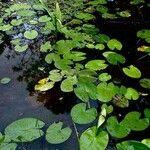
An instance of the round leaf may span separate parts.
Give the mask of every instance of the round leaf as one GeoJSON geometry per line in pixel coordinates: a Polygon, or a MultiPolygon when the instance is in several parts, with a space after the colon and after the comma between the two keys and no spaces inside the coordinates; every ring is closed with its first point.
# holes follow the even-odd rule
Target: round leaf
{"type": "Polygon", "coordinates": [[[139,94],[138,91],[134,90],[136,89],[131,88],[127,88],[127,90],[125,94],[125,97],[130,100],[133,99],[133,100],[137,100],[139,98],[139,94]]]}
{"type": "Polygon", "coordinates": [[[24,36],[26,38],[31,40],[36,38],[38,36],[38,32],[35,30],[31,30],[29,31],[25,31],[24,36]]]}
{"type": "Polygon", "coordinates": [[[1,79],[0,82],[2,84],[6,84],[10,82],[11,80],[11,78],[7,77],[5,77],[1,79]]]}
{"type": "Polygon", "coordinates": [[[139,83],[140,83],[140,84],[143,88],[150,89],[150,79],[146,78],[142,79],[141,79],[139,83]]]}
{"type": "Polygon", "coordinates": [[[108,41],[107,45],[109,48],[109,49],[113,50],[118,49],[116,50],[121,50],[122,48],[122,43],[116,39],[112,39],[108,41]]]}

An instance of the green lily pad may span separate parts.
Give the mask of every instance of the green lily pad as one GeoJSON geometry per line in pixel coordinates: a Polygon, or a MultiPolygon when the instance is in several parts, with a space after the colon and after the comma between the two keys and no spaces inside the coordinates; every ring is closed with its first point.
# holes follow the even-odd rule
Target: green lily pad
{"type": "Polygon", "coordinates": [[[83,12],[76,14],[75,17],[82,20],[87,21],[94,19],[95,19],[95,16],[91,15],[93,14],[85,13],[81,13],[83,12]]]}
{"type": "Polygon", "coordinates": [[[11,78],[7,77],[5,77],[1,79],[0,82],[2,84],[8,84],[11,80],[11,78]]]}
{"type": "Polygon", "coordinates": [[[47,43],[42,44],[40,48],[40,51],[43,52],[47,52],[49,49],[51,51],[52,50],[52,46],[51,46],[50,42],[45,42],[47,43]]]}
{"type": "Polygon", "coordinates": [[[69,139],[70,135],[71,137],[72,130],[68,127],[62,128],[63,126],[63,122],[57,122],[59,123],[54,123],[48,127],[47,131],[46,132],[46,141],[47,139],[48,143],[55,144],[59,144],[64,142],[69,139]]]}
{"type": "Polygon", "coordinates": [[[22,22],[23,24],[22,19],[20,19],[16,20],[18,19],[13,19],[11,22],[12,25],[14,26],[18,26],[22,24],[22,22]]]}
{"type": "Polygon", "coordinates": [[[105,82],[110,80],[111,79],[111,75],[110,75],[107,73],[103,73],[101,74],[100,74],[98,78],[99,78],[100,81],[105,82]]]}
{"type": "Polygon", "coordinates": [[[49,16],[45,15],[43,17],[42,15],[39,19],[39,22],[47,22],[51,20],[51,18],[49,16]]]}
{"type": "Polygon", "coordinates": [[[140,142],[132,140],[128,140],[130,141],[124,141],[120,143],[118,143],[116,147],[117,147],[117,150],[149,150],[149,148],[147,146],[140,142]]]}
{"type": "Polygon", "coordinates": [[[150,148],[150,138],[148,139],[143,139],[141,142],[146,145],[146,146],[150,148]]]}
{"type": "Polygon", "coordinates": [[[30,142],[40,137],[44,134],[42,130],[41,129],[45,124],[41,121],[37,119],[33,118],[22,118],[24,119],[20,119],[8,125],[5,129],[5,135],[8,135],[10,139],[16,142],[30,142]]]}
{"type": "Polygon", "coordinates": [[[146,108],[144,110],[144,116],[149,119],[149,123],[150,121],[150,109],[146,108]]]}
{"type": "Polygon", "coordinates": [[[31,40],[36,38],[38,36],[38,32],[35,30],[31,30],[29,31],[25,31],[24,36],[26,38],[31,40]]]}
{"type": "Polygon", "coordinates": [[[97,115],[97,110],[94,108],[87,109],[86,106],[86,104],[84,103],[80,103],[76,105],[72,108],[71,112],[71,116],[74,122],[80,124],[86,124],[90,123],[96,119],[97,115]]]}
{"type": "Polygon", "coordinates": [[[105,108],[106,109],[106,113],[109,114],[111,114],[112,113],[114,109],[112,105],[107,106],[107,104],[103,104],[101,107],[101,109],[105,108]]]}
{"type": "Polygon", "coordinates": [[[123,72],[128,76],[132,78],[140,78],[141,76],[141,71],[136,67],[132,65],[131,65],[127,68],[123,68],[123,72]]]}
{"type": "Polygon", "coordinates": [[[17,148],[17,144],[15,143],[3,143],[1,144],[0,145],[0,150],[16,150],[17,148]]]}
{"type": "Polygon", "coordinates": [[[31,10],[27,10],[23,9],[25,10],[20,10],[16,12],[17,14],[18,15],[22,17],[30,17],[35,15],[35,12],[31,10]]]}
{"type": "Polygon", "coordinates": [[[136,90],[132,88],[127,88],[127,90],[125,94],[125,97],[130,100],[138,100],[139,96],[139,92],[136,90]]]}
{"type": "Polygon", "coordinates": [[[105,64],[105,60],[92,60],[88,62],[85,66],[85,68],[96,71],[101,70],[103,70],[107,68],[108,66],[109,65],[105,64]]]}
{"type": "Polygon", "coordinates": [[[114,49],[121,50],[122,48],[122,43],[116,39],[112,39],[108,41],[107,46],[108,46],[110,50],[116,50],[114,49]]]}
{"type": "Polygon", "coordinates": [[[80,150],[105,150],[108,144],[109,138],[108,133],[106,131],[102,131],[98,132],[97,129],[98,128],[94,126],[94,127],[89,128],[83,132],[80,138],[79,145],[80,143],[80,150]]]}
{"type": "Polygon", "coordinates": [[[23,45],[19,46],[21,45],[16,45],[15,47],[15,51],[18,52],[24,52],[28,49],[28,45],[26,44],[27,45],[23,45]]]}
{"type": "Polygon", "coordinates": [[[139,81],[139,82],[142,87],[148,89],[150,89],[150,79],[146,78],[144,78],[139,81]]]}
{"type": "Polygon", "coordinates": [[[108,118],[107,121],[107,125],[106,126],[107,130],[110,134],[112,136],[116,138],[123,138],[129,135],[130,131],[131,131],[130,128],[129,128],[122,123],[122,121],[120,124],[115,116],[112,116],[108,118]]]}
{"type": "Polygon", "coordinates": [[[141,113],[134,111],[132,112],[130,112],[127,114],[122,122],[122,124],[128,128],[129,128],[134,131],[141,131],[146,129],[147,127],[148,129],[149,124],[149,120],[146,118],[140,119],[141,115],[141,113]]]}
{"type": "Polygon", "coordinates": [[[116,92],[116,88],[114,84],[112,83],[108,83],[108,84],[105,82],[101,82],[97,87],[98,99],[99,101],[104,102],[108,102],[112,100],[113,96],[115,96],[116,92]]]}
{"type": "Polygon", "coordinates": [[[14,27],[9,24],[6,25],[4,25],[0,26],[0,30],[6,32],[4,31],[8,31],[12,29],[14,27]]]}

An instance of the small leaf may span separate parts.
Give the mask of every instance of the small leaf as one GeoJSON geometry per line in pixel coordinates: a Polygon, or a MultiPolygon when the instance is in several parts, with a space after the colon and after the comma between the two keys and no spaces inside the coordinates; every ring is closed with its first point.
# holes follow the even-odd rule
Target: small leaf
{"type": "Polygon", "coordinates": [[[80,103],[76,105],[72,108],[71,112],[71,116],[74,122],[80,124],[86,124],[90,123],[96,119],[97,115],[97,110],[94,108],[86,109],[86,104],[84,103],[80,103]]]}
{"type": "Polygon", "coordinates": [[[49,143],[54,144],[59,144],[64,142],[69,139],[70,135],[71,137],[72,130],[68,127],[62,128],[63,126],[63,122],[57,122],[59,123],[54,123],[48,127],[47,131],[46,132],[46,139],[49,143]]]}
{"type": "Polygon", "coordinates": [[[113,50],[118,49],[116,50],[121,50],[122,48],[122,43],[116,39],[112,39],[108,41],[107,45],[109,48],[109,49],[113,50]]]}
{"type": "Polygon", "coordinates": [[[136,67],[132,65],[131,65],[127,68],[123,68],[123,72],[128,76],[132,78],[140,78],[141,76],[141,71],[136,67]]]}
{"type": "Polygon", "coordinates": [[[127,88],[127,90],[125,94],[125,97],[130,100],[133,100],[131,99],[136,100],[139,98],[139,92],[132,88],[127,88]]]}
{"type": "Polygon", "coordinates": [[[16,20],[18,19],[13,19],[11,22],[12,25],[14,26],[18,26],[22,24],[22,22],[23,24],[22,19],[20,19],[16,20]]]}
{"type": "Polygon", "coordinates": [[[38,36],[38,32],[35,30],[31,30],[29,31],[25,31],[24,36],[26,38],[31,40],[36,38],[38,36]]]}
{"type": "Polygon", "coordinates": [[[82,20],[87,21],[94,19],[95,19],[95,16],[91,15],[93,14],[85,13],[81,13],[83,12],[76,14],[75,17],[82,20]]]}
{"type": "Polygon", "coordinates": [[[28,45],[27,44],[25,45],[21,45],[21,46],[17,44],[15,47],[15,51],[18,52],[23,52],[27,50],[28,49],[28,45]]]}
{"type": "Polygon", "coordinates": [[[43,52],[47,52],[48,50],[52,50],[52,48],[50,42],[45,42],[47,43],[42,44],[40,48],[40,51],[43,52]]]}
{"type": "Polygon", "coordinates": [[[140,83],[140,84],[143,88],[150,89],[150,79],[146,78],[142,78],[144,79],[141,79],[139,83],[140,83]]]}
{"type": "Polygon", "coordinates": [[[110,75],[107,73],[103,73],[101,74],[100,74],[98,78],[99,78],[100,81],[105,82],[110,80],[111,79],[111,75],[110,75]]]}
{"type": "Polygon", "coordinates": [[[98,121],[97,127],[99,128],[105,121],[106,117],[106,109],[104,108],[102,108],[102,110],[99,116],[98,121]]]}
{"type": "Polygon", "coordinates": [[[5,77],[1,79],[0,82],[2,84],[8,84],[11,80],[11,78],[7,77],[5,77]]]}
{"type": "Polygon", "coordinates": [[[79,140],[80,146],[80,150],[105,150],[108,144],[109,138],[108,133],[106,131],[102,131],[98,132],[97,129],[98,128],[94,126],[94,127],[89,128],[83,132],[80,138],[80,142],[79,140]]]}
{"type": "Polygon", "coordinates": [[[51,20],[51,18],[46,15],[43,16],[42,15],[39,19],[39,22],[47,22],[51,20]]]}
{"type": "Polygon", "coordinates": [[[150,138],[148,139],[143,139],[141,142],[146,145],[146,146],[150,148],[150,138]]]}
{"type": "Polygon", "coordinates": [[[3,143],[1,144],[0,145],[0,150],[16,150],[17,148],[17,144],[15,143],[3,143]]]}

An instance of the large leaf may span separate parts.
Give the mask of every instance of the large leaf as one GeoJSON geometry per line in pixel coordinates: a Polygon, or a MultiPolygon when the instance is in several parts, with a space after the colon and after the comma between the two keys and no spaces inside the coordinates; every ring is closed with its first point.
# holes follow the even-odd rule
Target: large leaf
{"type": "Polygon", "coordinates": [[[129,128],[123,124],[118,122],[117,118],[114,116],[110,117],[109,117],[107,121],[107,127],[106,125],[108,132],[109,132],[111,136],[118,138],[123,138],[129,135],[130,131],[130,128],[129,128]]]}
{"type": "Polygon", "coordinates": [[[39,22],[47,22],[51,20],[51,18],[49,16],[45,15],[43,17],[42,15],[39,19],[39,22]]]}
{"type": "Polygon", "coordinates": [[[108,65],[106,63],[105,65],[105,60],[92,60],[88,62],[85,66],[87,69],[94,70],[94,71],[106,69],[108,65]]]}
{"type": "Polygon", "coordinates": [[[149,124],[149,120],[146,118],[140,119],[141,115],[141,113],[134,111],[132,112],[130,112],[127,114],[122,122],[122,124],[128,128],[130,128],[132,130],[137,131],[141,131],[146,129],[147,127],[148,129],[149,124]]]}
{"type": "Polygon", "coordinates": [[[29,31],[25,31],[24,36],[26,38],[31,40],[36,38],[38,36],[38,32],[35,30],[31,30],[29,31]]]}
{"type": "Polygon", "coordinates": [[[96,119],[97,115],[97,110],[94,108],[87,109],[86,106],[86,104],[84,103],[80,103],[76,105],[72,108],[71,112],[71,116],[74,122],[80,124],[86,124],[90,123],[96,119]]]}
{"type": "Polygon", "coordinates": [[[1,144],[0,145],[0,150],[16,150],[17,148],[17,144],[15,143],[3,143],[1,144]]]}
{"type": "Polygon", "coordinates": [[[107,84],[106,82],[102,82],[97,86],[98,100],[104,102],[108,102],[112,100],[113,96],[115,96],[116,92],[116,88],[114,84],[113,83],[109,83],[107,84]]]}
{"type": "Polygon", "coordinates": [[[146,42],[150,43],[150,30],[146,29],[144,29],[137,32],[137,37],[139,37],[143,39],[145,39],[146,42]]]}
{"type": "Polygon", "coordinates": [[[109,138],[108,133],[104,131],[99,131],[98,133],[97,128],[98,127],[93,126],[95,127],[88,128],[86,131],[85,130],[82,134],[80,138],[80,150],[105,150],[108,144],[109,138]]]}
{"type": "Polygon", "coordinates": [[[128,76],[132,78],[140,78],[141,76],[141,71],[136,67],[132,65],[131,65],[127,68],[123,68],[123,72],[128,76]]]}
{"type": "Polygon", "coordinates": [[[128,140],[130,141],[126,141],[119,143],[118,143],[116,147],[117,147],[117,150],[149,150],[149,148],[145,145],[140,142],[132,140],[128,140]]]}
{"type": "Polygon", "coordinates": [[[10,139],[16,142],[30,142],[44,135],[43,131],[41,129],[45,124],[41,121],[37,119],[33,118],[24,118],[19,120],[18,120],[12,123],[5,128],[5,135],[8,135],[10,139]]]}
{"type": "Polygon", "coordinates": [[[68,127],[62,128],[63,126],[63,122],[57,122],[59,123],[54,123],[48,127],[47,131],[46,132],[46,139],[49,143],[54,144],[59,144],[64,142],[69,139],[70,135],[71,137],[72,130],[68,127]]]}
{"type": "Polygon", "coordinates": [[[77,13],[75,16],[76,18],[81,19],[87,21],[94,19],[95,19],[95,16],[91,15],[93,14],[84,13],[80,12],[82,13],[77,13]]]}

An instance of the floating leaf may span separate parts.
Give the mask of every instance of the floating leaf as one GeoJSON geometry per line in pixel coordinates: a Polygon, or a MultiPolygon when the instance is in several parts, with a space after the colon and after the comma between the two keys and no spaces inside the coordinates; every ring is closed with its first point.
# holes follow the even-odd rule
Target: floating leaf
{"type": "Polygon", "coordinates": [[[104,104],[101,106],[101,109],[105,108],[106,109],[106,113],[109,114],[113,112],[113,106],[112,105],[106,106],[108,105],[104,104]]]}
{"type": "Polygon", "coordinates": [[[8,84],[11,80],[11,78],[7,77],[5,77],[1,79],[0,82],[2,84],[8,84]]]}
{"type": "Polygon", "coordinates": [[[120,143],[118,143],[116,147],[117,147],[117,150],[149,150],[149,148],[147,146],[140,142],[132,140],[128,140],[130,141],[124,141],[120,143]]]}
{"type": "Polygon", "coordinates": [[[74,77],[69,77],[66,79],[62,81],[61,86],[61,90],[64,92],[69,92],[73,91],[73,86],[77,83],[77,79],[75,75],[74,77]]]}
{"type": "Polygon", "coordinates": [[[116,65],[120,63],[122,64],[125,63],[126,60],[124,56],[120,54],[113,52],[107,51],[109,52],[104,52],[103,55],[107,60],[110,64],[116,65]]]}
{"type": "Polygon", "coordinates": [[[96,71],[99,70],[103,70],[107,68],[108,66],[109,65],[105,64],[105,60],[92,60],[88,62],[85,66],[86,68],[92,70],[96,71]]]}
{"type": "Polygon", "coordinates": [[[95,19],[95,16],[91,15],[93,14],[85,13],[81,13],[83,12],[76,14],[75,17],[82,20],[87,21],[94,19],[95,19]]]}
{"type": "Polygon", "coordinates": [[[96,119],[97,115],[97,110],[95,108],[91,108],[87,109],[86,106],[86,104],[84,103],[80,103],[76,105],[72,108],[71,112],[71,116],[74,122],[80,124],[86,124],[90,123],[96,119]]]}
{"type": "Polygon", "coordinates": [[[107,127],[106,125],[108,132],[109,132],[111,136],[118,138],[123,138],[127,136],[128,136],[128,135],[130,132],[130,128],[129,128],[123,124],[118,122],[117,118],[114,116],[112,116],[108,118],[107,121],[107,127]]]}
{"type": "Polygon", "coordinates": [[[40,48],[40,51],[43,52],[47,52],[48,50],[52,50],[52,48],[50,42],[45,42],[47,43],[42,44],[40,48]]]}
{"type": "Polygon", "coordinates": [[[127,76],[128,76],[132,78],[140,78],[141,76],[141,71],[136,67],[132,65],[128,66],[128,68],[125,68],[124,66],[123,71],[127,76]]]}
{"type": "Polygon", "coordinates": [[[20,119],[12,123],[5,128],[5,135],[8,135],[10,139],[16,142],[30,142],[40,137],[44,134],[42,130],[41,129],[45,124],[41,121],[37,119],[33,118],[22,118],[24,119],[20,119]]]}
{"type": "Polygon", "coordinates": [[[97,87],[98,96],[98,100],[104,102],[108,102],[112,100],[113,96],[115,96],[116,92],[116,89],[114,84],[112,83],[108,83],[108,84],[105,82],[101,82],[97,87]]]}
{"type": "Polygon", "coordinates": [[[116,39],[112,39],[108,41],[107,45],[109,48],[109,49],[113,50],[118,49],[116,50],[121,50],[122,48],[122,43],[116,39]]]}
{"type": "Polygon", "coordinates": [[[3,143],[1,144],[0,145],[0,150],[16,150],[17,146],[17,144],[15,143],[3,143]]]}
{"type": "Polygon", "coordinates": [[[14,27],[9,24],[6,25],[0,26],[0,30],[3,31],[8,31],[12,29],[14,27]]]}
{"type": "Polygon", "coordinates": [[[145,0],[131,0],[130,3],[130,4],[134,5],[138,5],[145,2],[145,0]]]}
{"type": "Polygon", "coordinates": [[[80,142],[79,140],[80,146],[80,150],[105,150],[108,144],[109,138],[108,133],[104,131],[99,131],[98,133],[97,129],[98,128],[94,126],[94,127],[89,128],[83,132],[80,138],[80,142]]]}
{"type": "Polygon", "coordinates": [[[48,78],[52,81],[57,82],[61,81],[63,76],[58,72],[53,72],[52,74],[52,71],[48,78]]]}
{"type": "Polygon", "coordinates": [[[111,79],[111,75],[110,75],[107,73],[103,73],[101,74],[100,74],[98,78],[99,78],[100,81],[105,82],[110,80],[111,79]]]}
{"type": "Polygon", "coordinates": [[[150,89],[150,79],[146,78],[144,78],[139,81],[139,82],[142,87],[148,89],[150,89]]]}
{"type": "Polygon", "coordinates": [[[117,19],[118,18],[115,14],[107,13],[103,13],[102,16],[102,18],[107,19],[117,19]]]}
{"type": "Polygon", "coordinates": [[[141,114],[139,112],[133,111],[134,112],[130,112],[127,114],[122,122],[122,124],[128,128],[129,128],[134,131],[141,131],[146,129],[147,127],[148,129],[149,124],[149,120],[147,118],[141,119],[140,120],[141,114]]]}
{"type": "Polygon", "coordinates": [[[39,22],[47,22],[51,20],[51,18],[49,16],[45,15],[43,17],[42,15],[39,19],[39,22]]]}
{"type": "Polygon", "coordinates": [[[105,108],[102,108],[102,110],[99,116],[98,121],[97,127],[99,128],[105,121],[106,117],[106,113],[107,115],[106,110],[105,108]]]}
{"type": "Polygon", "coordinates": [[[125,94],[125,97],[130,100],[133,100],[131,99],[136,100],[139,98],[139,92],[136,90],[132,88],[127,88],[127,90],[125,94]]]}
{"type": "Polygon", "coordinates": [[[22,22],[23,24],[22,19],[20,19],[16,20],[18,19],[13,19],[11,22],[12,25],[14,26],[18,26],[22,24],[22,22]]]}
{"type": "Polygon", "coordinates": [[[47,131],[46,132],[46,139],[49,143],[54,144],[59,144],[64,142],[69,139],[70,135],[71,137],[72,130],[68,127],[62,128],[63,126],[63,122],[57,122],[59,123],[54,123],[48,127],[47,131]]]}
{"type": "Polygon", "coordinates": [[[146,145],[146,146],[150,148],[150,138],[148,139],[143,139],[141,142],[146,145]]]}
{"type": "Polygon", "coordinates": [[[24,36],[26,38],[31,40],[36,38],[38,36],[38,32],[35,30],[31,30],[29,31],[25,31],[24,36]]]}
{"type": "Polygon", "coordinates": [[[95,44],[95,49],[102,50],[106,49],[105,48],[105,45],[103,44],[97,44],[96,46],[95,44]]]}
{"type": "Polygon", "coordinates": [[[123,11],[116,13],[122,17],[126,17],[125,18],[131,17],[131,13],[127,10],[123,11]]]}
{"type": "Polygon", "coordinates": [[[146,108],[144,110],[144,116],[149,119],[149,123],[150,121],[150,109],[146,108]]]}
{"type": "Polygon", "coordinates": [[[18,52],[23,52],[27,50],[28,49],[28,45],[26,44],[27,45],[23,45],[19,46],[21,45],[16,45],[15,47],[15,51],[18,52]]]}
{"type": "Polygon", "coordinates": [[[20,10],[16,12],[17,14],[18,15],[24,17],[30,17],[35,15],[35,12],[31,10],[20,10]]]}

